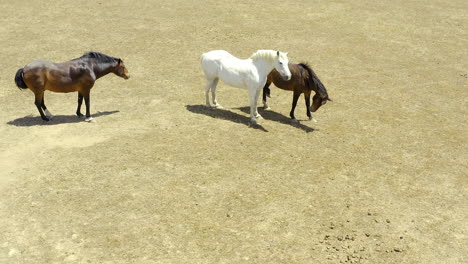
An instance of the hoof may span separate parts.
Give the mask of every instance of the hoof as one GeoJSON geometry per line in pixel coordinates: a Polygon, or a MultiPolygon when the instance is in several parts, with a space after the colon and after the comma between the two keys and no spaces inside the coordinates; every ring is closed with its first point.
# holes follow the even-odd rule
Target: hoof
{"type": "Polygon", "coordinates": [[[49,109],[45,109],[44,111],[46,116],[47,117],[51,120],[55,117],[47,110],[49,109]]]}
{"type": "Polygon", "coordinates": [[[296,124],[300,122],[296,119],[291,119],[291,122],[294,124],[296,124]]]}
{"type": "Polygon", "coordinates": [[[221,104],[216,104],[214,108],[219,109],[223,109],[223,106],[219,105],[221,104]]]}
{"type": "Polygon", "coordinates": [[[264,110],[270,110],[272,109],[268,106],[266,106],[265,105],[264,110]]]}
{"type": "Polygon", "coordinates": [[[85,121],[91,123],[95,123],[95,121],[93,117],[88,117],[90,118],[86,118],[85,121]]]}
{"type": "Polygon", "coordinates": [[[311,122],[317,123],[317,120],[314,118],[310,120],[313,121],[311,122]]]}

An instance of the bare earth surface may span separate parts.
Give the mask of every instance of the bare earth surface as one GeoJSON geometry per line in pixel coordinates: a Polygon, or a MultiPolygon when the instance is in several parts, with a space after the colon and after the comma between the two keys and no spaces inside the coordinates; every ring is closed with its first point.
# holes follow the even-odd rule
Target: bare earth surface
{"type": "Polygon", "coordinates": [[[0,0],[0,111],[0,263],[462,263],[467,261],[468,117],[468,2],[463,0],[441,1],[234,1],[228,0],[176,1],[20,1],[0,0]],[[204,79],[198,60],[202,52],[222,48],[241,58],[246,58],[259,48],[287,51],[292,62],[308,61],[326,86],[333,101],[316,111],[317,124],[307,120],[302,96],[295,113],[301,124],[292,125],[288,116],[293,93],[272,87],[271,111],[258,110],[264,117],[260,127],[249,127],[247,91],[219,84],[218,99],[225,109],[204,108],[204,79]],[[13,81],[17,69],[36,59],[60,62],[76,58],[90,49],[123,59],[131,74],[128,82],[112,74],[98,80],[91,93],[91,111],[97,122],[88,124],[75,116],[77,95],[46,92],[45,103],[57,119],[46,123],[40,119],[30,91],[17,89],[13,81]]]}

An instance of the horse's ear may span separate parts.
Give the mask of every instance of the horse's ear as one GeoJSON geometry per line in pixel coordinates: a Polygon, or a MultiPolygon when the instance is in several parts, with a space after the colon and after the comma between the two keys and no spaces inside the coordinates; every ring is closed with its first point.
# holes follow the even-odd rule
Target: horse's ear
{"type": "Polygon", "coordinates": [[[120,63],[121,65],[122,61],[119,57],[118,62],[119,65],[120,63]]]}
{"type": "Polygon", "coordinates": [[[334,101],[332,99],[328,98],[326,99],[329,101],[334,101]]]}
{"type": "Polygon", "coordinates": [[[277,55],[278,57],[280,53],[278,52],[280,51],[277,51],[277,55]]]}

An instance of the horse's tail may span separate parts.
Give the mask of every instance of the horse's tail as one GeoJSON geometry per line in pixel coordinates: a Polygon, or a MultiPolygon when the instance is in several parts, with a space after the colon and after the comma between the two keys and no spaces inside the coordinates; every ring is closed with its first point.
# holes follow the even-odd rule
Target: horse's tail
{"type": "Polygon", "coordinates": [[[23,68],[19,68],[15,76],[15,82],[18,88],[25,89],[29,88],[28,87],[24,81],[23,77],[24,71],[24,69],[23,68]]]}
{"type": "Polygon", "coordinates": [[[299,65],[307,71],[309,76],[308,80],[309,87],[311,87],[313,85],[314,90],[319,93],[322,97],[328,99],[328,94],[325,87],[318,77],[312,69],[307,63],[300,63],[299,65]]]}

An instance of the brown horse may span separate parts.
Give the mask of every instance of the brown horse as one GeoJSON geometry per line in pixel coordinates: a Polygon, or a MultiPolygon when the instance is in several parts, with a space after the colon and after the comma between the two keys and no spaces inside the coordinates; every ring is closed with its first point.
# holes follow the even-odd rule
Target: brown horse
{"type": "Polygon", "coordinates": [[[128,71],[121,59],[112,57],[98,52],[88,52],[82,56],[73,60],[61,63],[57,63],[41,60],[34,61],[17,71],[15,78],[16,85],[20,88],[25,89],[29,88],[35,95],[35,104],[43,120],[48,121],[53,118],[44,103],[44,91],[47,90],[61,93],[78,92],[78,105],[76,113],[78,117],[84,116],[81,113],[81,106],[84,97],[86,108],[86,121],[90,121],[92,118],[90,114],[90,91],[97,79],[112,72],[113,73],[125,79],[129,78],[128,71]],[[43,113],[42,108],[47,115],[43,113]]]}
{"type": "Polygon", "coordinates": [[[290,116],[293,121],[297,121],[294,115],[295,108],[299,97],[304,92],[307,115],[311,121],[312,120],[312,116],[311,112],[315,112],[328,101],[333,101],[329,98],[325,87],[314,72],[306,63],[294,64],[288,64],[292,76],[289,81],[284,80],[278,72],[274,68],[267,77],[267,81],[263,90],[263,101],[265,109],[269,109],[267,102],[267,96],[270,97],[270,91],[269,86],[273,83],[280,89],[293,91],[293,97],[292,108],[290,114],[290,116]],[[310,98],[311,90],[315,92],[313,99],[312,109],[310,109],[310,98]]]}

